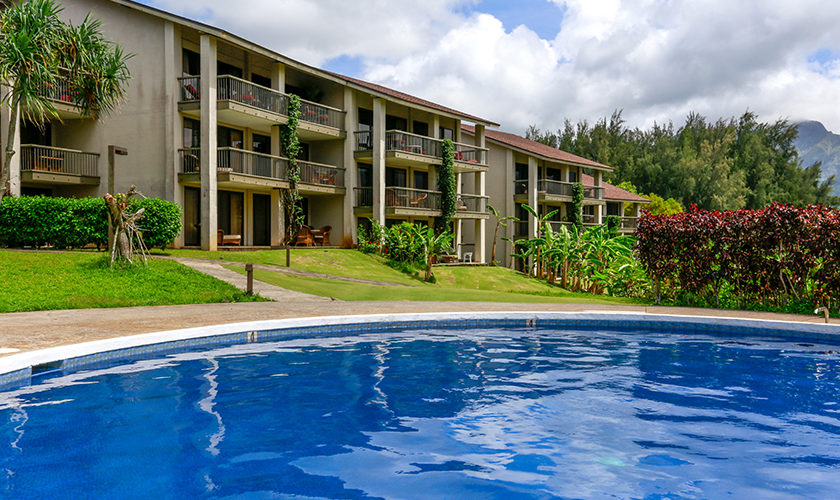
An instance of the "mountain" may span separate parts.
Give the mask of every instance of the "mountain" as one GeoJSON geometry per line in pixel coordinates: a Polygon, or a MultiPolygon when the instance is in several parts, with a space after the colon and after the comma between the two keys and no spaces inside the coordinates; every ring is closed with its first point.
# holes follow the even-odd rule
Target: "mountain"
{"type": "Polygon", "coordinates": [[[835,175],[835,185],[834,190],[835,194],[840,195],[840,135],[828,131],[820,121],[805,121],[798,124],[799,135],[795,143],[796,147],[800,154],[803,165],[808,166],[818,161],[822,163],[823,178],[835,175]]]}

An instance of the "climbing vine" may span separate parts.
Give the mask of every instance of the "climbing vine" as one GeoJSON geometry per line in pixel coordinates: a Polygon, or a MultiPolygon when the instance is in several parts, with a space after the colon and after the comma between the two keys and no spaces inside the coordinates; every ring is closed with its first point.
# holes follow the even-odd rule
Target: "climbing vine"
{"type": "Polygon", "coordinates": [[[584,188],[583,183],[577,182],[572,185],[572,208],[569,214],[569,219],[580,231],[583,226],[583,210],[584,188]]]}
{"type": "Polygon", "coordinates": [[[300,97],[290,94],[287,113],[288,117],[287,123],[280,127],[280,138],[281,146],[288,160],[287,172],[290,188],[285,194],[284,199],[286,218],[286,241],[290,242],[297,233],[304,222],[304,216],[302,206],[302,198],[297,187],[300,180],[300,171],[298,165],[298,158],[301,148],[297,133],[298,122],[301,115],[300,106],[300,97]]]}
{"type": "Polygon", "coordinates": [[[437,222],[436,226],[439,233],[448,229],[449,222],[456,212],[457,206],[457,191],[456,178],[454,168],[454,144],[450,139],[445,139],[442,144],[442,162],[439,168],[438,175],[438,189],[441,193],[441,216],[437,222]]]}

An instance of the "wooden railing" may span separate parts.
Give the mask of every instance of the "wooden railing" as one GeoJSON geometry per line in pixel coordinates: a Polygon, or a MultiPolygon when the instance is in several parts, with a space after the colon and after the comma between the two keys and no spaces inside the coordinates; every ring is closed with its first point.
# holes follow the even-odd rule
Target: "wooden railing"
{"type": "Polygon", "coordinates": [[[487,203],[490,197],[467,194],[460,194],[457,199],[456,208],[457,211],[461,211],[479,213],[487,213],[487,203]]]}
{"type": "Polygon", "coordinates": [[[637,226],[638,217],[621,217],[621,222],[620,229],[635,230],[637,226]]]}
{"type": "MultiPolygon", "coordinates": [[[[288,162],[286,158],[248,151],[234,148],[225,147],[217,149],[217,168],[219,172],[230,172],[282,180],[286,180],[288,162]]],[[[200,173],[200,148],[185,148],[179,150],[181,157],[181,173],[200,173]]]]}
{"type": "Polygon", "coordinates": [[[590,199],[603,200],[604,187],[586,186],[584,188],[584,197],[590,199]]]}
{"type": "Polygon", "coordinates": [[[568,197],[573,197],[573,189],[574,183],[544,179],[540,179],[538,182],[538,191],[544,192],[547,194],[568,197]]]}
{"type": "Polygon", "coordinates": [[[28,145],[20,145],[21,163],[20,169],[24,171],[42,171],[92,177],[98,177],[98,164],[99,154],[83,152],[78,150],[38,145],[28,145]]]}
{"type": "Polygon", "coordinates": [[[354,187],[355,199],[355,207],[369,207],[373,205],[373,192],[371,187],[354,187]]]}
{"type": "Polygon", "coordinates": [[[297,163],[300,175],[301,182],[305,183],[329,186],[344,187],[344,168],[312,162],[298,160],[297,163]]]}
{"type": "MultiPolygon", "coordinates": [[[[438,158],[442,158],[442,147],[443,141],[434,138],[397,130],[390,130],[385,132],[385,149],[391,151],[400,151],[438,158]]],[[[454,143],[454,159],[461,162],[474,163],[478,165],[486,165],[486,156],[487,148],[482,148],[472,145],[460,143],[454,143]]],[[[373,149],[373,134],[371,130],[356,132],[356,151],[368,151],[373,149]]]]}

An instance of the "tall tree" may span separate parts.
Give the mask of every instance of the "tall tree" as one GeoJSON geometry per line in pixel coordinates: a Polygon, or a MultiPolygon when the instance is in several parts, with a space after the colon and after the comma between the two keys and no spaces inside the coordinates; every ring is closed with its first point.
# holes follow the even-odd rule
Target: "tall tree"
{"type": "Polygon", "coordinates": [[[130,76],[126,62],[131,56],[117,45],[105,39],[101,31],[101,22],[88,16],[77,27],[64,23],[58,18],[63,9],[52,0],[33,0],[19,3],[0,11],[0,83],[7,89],[0,99],[0,104],[8,106],[10,122],[9,134],[6,140],[5,158],[0,175],[0,202],[9,188],[9,165],[15,153],[13,145],[18,119],[21,118],[42,127],[47,120],[60,118],[49,97],[49,89],[61,84],[67,87],[74,103],[83,115],[96,119],[111,112],[122,102],[130,76]]]}

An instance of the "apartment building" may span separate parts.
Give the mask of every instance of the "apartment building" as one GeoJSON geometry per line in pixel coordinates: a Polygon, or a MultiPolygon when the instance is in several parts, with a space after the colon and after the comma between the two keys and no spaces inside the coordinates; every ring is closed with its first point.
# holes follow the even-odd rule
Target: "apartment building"
{"type": "MultiPolygon", "coordinates": [[[[649,204],[649,200],[603,181],[604,173],[611,172],[613,168],[516,135],[495,130],[485,130],[484,138],[490,165],[487,194],[500,216],[515,216],[520,222],[509,224],[506,231],[497,243],[497,255],[510,255],[513,246],[502,238],[510,240],[536,236],[538,220],[522,206],[534,207],[541,216],[555,211],[549,222],[554,229],[571,224],[568,219],[572,201],[572,186],[579,181],[584,186],[583,215],[585,227],[603,224],[609,215],[621,216],[620,233],[632,233],[643,206],[649,204]]],[[[472,231],[470,227],[461,227],[456,233],[456,237],[472,242],[483,236],[472,231]]],[[[464,124],[461,131],[467,143],[475,138],[475,128],[464,124]]],[[[493,234],[491,230],[483,235],[486,249],[492,246],[493,234]]]]}
{"type": "MultiPolygon", "coordinates": [[[[289,94],[301,97],[301,115],[297,129],[302,151],[298,159],[301,180],[298,185],[307,224],[316,227],[331,226],[330,244],[338,245],[355,235],[358,223],[370,217],[385,225],[403,221],[427,223],[440,214],[440,194],[436,189],[435,166],[440,164],[443,138],[456,141],[456,168],[461,175],[474,175],[477,190],[463,195],[470,208],[458,216],[484,227],[486,195],[480,190],[488,168],[482,130],[496,123],[390,89],[308,66],[227,32],[129,0],[65,0],[62,18],[78,24],[89,13],[101,20],[104,34],[135,56],[128,62],[132,75],[125,104],[116,113],[97,122],[80,116],[68,89],[58,86],[45,90],[61,115],[42,129],[20,122],[11,169],[11,194],[39,194],[59,196],[102,196],[107,189],[108,145],[125,146],[129,156],[115,158],[115,190],[124,191],[133,184],[146,195],[176,201],[184,210],[184,230],[174,245],[217,249],[221,233],[238,235],[244,246],[277,246],[283,243],[283,194],[290,187],[287,171],[288,160],[281,149],[280,127],[288,122],[289,94]],[[462,120],[474,124],[474,143],[460,143],[462,120]]],[[[9,114],[0,112],[3,142],[7,136],[9,114]]]]}
{"type": "MultiPolygon", "coordinates": [[[[511,228],[509,238],[536,234],[536,223],[521,206],[528,203],[545,213],[558,209],[552,224],[564,224],[573,182],[582,181],[586,187],[584,209],[587,224],[599,224],[606,214],[624,214],[628,203],[636,213],[647,200],[603,183],[603,174],[612,168],[516,136],[493,130],[497,123],[378,85],[309,66],[227,32],[129,0],[65,0],[62,16],[69,22],[79,23],[88,13],[101,20],[105,36],[135,55],[128,63],[132,74],[125,103],[115,113],[97,122],[80,115],[69,89],[59,85],[43,90],[59,110],[59,117],[42,128],[19,122],[11,168],[11,194],[41,194],[51,196],[102,196],[107,190],[108,147],[113,144],[128,149],[128,156],[115,157],[115,190],[124,192],[133,184],[146,195],[174,201],[183,209],[183,231],[173,245],[214,250],[227,240],[254,247],[273,247],[283,244],[285,215],[282,199],[290,187],[287,158],[281,148],[280,128],[288,122],[290,94],[301,97],[301,116],[296,130],[303,149],[297,160],[305,223],[316,228],[330,226],[330,245],[351,243],[359,226],[372,218],[384,226],[405,221],[429,225],[442,211],[436,176],[445,138],[454,141],[458,199],[453,225],[456,252],[474,262],[486,262],[493,236],[487,227],[491,199],[497,211],[528,221],[511,228]]],[[[0,111],[0,140],[6,141],[9,115],[0,111]]],[[[634,219],[626,217],[622,227],[630,231],[634,219]]]]}

